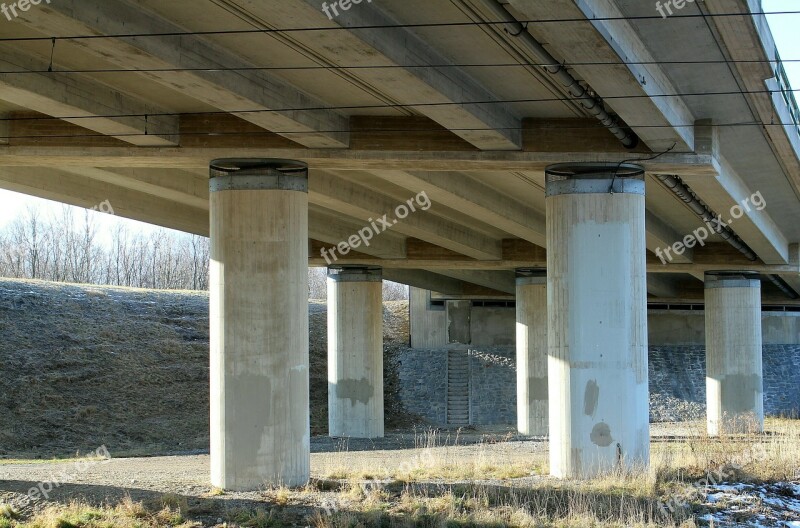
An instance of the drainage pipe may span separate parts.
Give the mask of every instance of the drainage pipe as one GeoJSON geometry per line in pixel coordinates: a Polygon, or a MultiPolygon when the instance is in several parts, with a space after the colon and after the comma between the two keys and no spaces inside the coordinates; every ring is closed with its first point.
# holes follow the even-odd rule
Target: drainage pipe
{"type": "Polygon", "coordinates": [[[519,39],[530,52],[549,74],[553,75],[586,110],[595,117],[613,134],[619,139],[626,148],[633,149],[638,145],[639,139],[630,129],[620,125],[616,118],[610,115],[604,108],[602,101],[590,95],[587,89],[582,86],[527,30],[498,0],[481,0],[484,5],[493,12],[499,21],[506,22],[506,31],[511,35],[519,39]]]}
{"type": "MultiPolygon", "coordinates": [[[[699,200],[694,192],[676,176],[666,175],[655,175],[661,182],[678,197],[700,218],[709,225],[717,218],[716,214],[699,200]]],[[[719,224],[712,230],[732,246],[741,252],[748,260],[753,261],[758,259],[756,253],[739,238],[729,226],[719,224]]],[[[766,277],[787,296],[793,299],[799,298],[800,296],[777,275],[766,275],[766,277]]]]}

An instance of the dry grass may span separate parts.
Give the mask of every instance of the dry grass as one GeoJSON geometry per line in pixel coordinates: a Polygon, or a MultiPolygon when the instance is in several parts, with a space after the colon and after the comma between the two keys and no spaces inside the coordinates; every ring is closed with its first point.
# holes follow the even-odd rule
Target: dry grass
{"type": "Polygon", "coordinates": [[[113,527],[126,528],[151,528],[172,527],[189,528],[200,526],[198,522],[187,521],[181,511],[168,506],[155,510],[149,510],[143,505],[127,499],[112,507],[98,508],[75,502],[65,506],[60,505],[47,508],[26,521],[16,521],[12,519],[7,526],[14,528],[109,528],[113,527]]]}
{"type": "Polygon", "coordinates": [[[415,450],[386,452],[377,457],[371,456],[352,460],[350,456],[346,461],[342,461],[341,453],[332,453],[324,458],[316,476],[320,478],[345,481],[350,480],[397,480],[403,482],[411,482],[437,480],[451,482],[479,480],[505,480],[544,474],[547,470],[547,460],[544,454],[533,456],[516,452],[511,443],[499,442],[508,446],[504,453],[497,452],[496,444],[483,443],[467,446],[460,443],[459,434],[443,436],[436,430],[415,434],[415,450]]]}
{"type": "Polygon", "coordinates": [[[311,520],[314,528],[342,528],[396,526],[578,527],[667,526],[694,527],[702,497],[699,486],[707,481],[778,482],[797,478],[800,473],[800,420],[768,419],[766,434],[725,435],[718,438],[707,437],[702,423],[683,440],[654,443],[650,470],[613,474],[586,482],[553,480],[545,478],[515,481],[516,477],[546,473],[546,461],[541,459],[524,462],[487,457],[485,446],[473,448],[470,455],[453,461],[464,452],[454,445],[441,446],[438,438],[422,435],[410,470],[408,458],[392,467],[373,469],[367,477],[395,479],[382,485],[357,481],[366,475],[361,468],[333,471],[349,481],[337,498],[339,508],[330,515],[319,513],[311,520]],[[676,507],[672,514],[665,516],[661,506],[672,503],[676,507]],[[486,482],[505,479],[510,482],[486,482]]]}
{"type": "Polygon", "coordinates": [[[766,420],[766,432],[762,434],[728,435],[713,438],[706,435],[702,425],[698,425],[694,436],[680,442],[655,444],[651,457],[651,465],[661,480],[682,481],[688,482],[703,478],[709,473],[724,473],[730,475],[730,479],[742,482],[778,482],[796,478],[800,469],[800,421],[787,419],[771,418],[766,420]]]}
{"type": "MultiPolygon", "coordinates": [[[[443,438],[436,432],[421,433],[416,439],[417,449],[392,452],[393,466],[380,468],[356,467],[337,469],[339,480],[315,480],[303,489],[273,488],[262,493],[263,507],[232,509],[224,514],[224,525],[260,528],[288,526],[311,526],[315,528],[470,527],[542,528],[695,527],[694,517],[706,513],[696,481],[709,475],[725,475],[729,481],[770,482],[796,479],[800,460],[800,421],[769,419],[767,425],[768,433],[710,438],[698,427],[679,440],[653,442],[651,467],[648,471],[620,472],[589,481],[560,481],[541,475],[547,468],[542,454],[526,461],[513,456],[515,442],[493,446],[483,444],[467,447],[458,444],[458,438],[443,438]],[[688,505],[667,516],[662,513],[662,505],[671,501],[688,505]]],[[[75,503],[67,506],[54,506],[23,520],[12,508],[0,506],[0,528],[152,528],[208,526],[209,503],[191,508],[185,496],[167,495],[149,505],[127,500],[100,508],[75,503]]],[[[228,500],[231,496],[212,489],[202,500],[228,500]]]]}

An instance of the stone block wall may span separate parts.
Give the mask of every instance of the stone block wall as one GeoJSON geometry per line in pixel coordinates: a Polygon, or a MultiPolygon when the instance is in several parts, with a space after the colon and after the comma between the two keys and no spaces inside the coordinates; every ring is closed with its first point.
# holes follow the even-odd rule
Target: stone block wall
{"type": "Polygon", "coordinates": [[[427,350],[423,349],[403,349],[396,359],[400,385],[399,396],[403,407],[411,414],[419,416],[429,423],[435,425],[441,425],[446,423],[447,353],[446,349],[427,350]]]}
{"type": "Polygon", "coordinates": [[[514,347],[471,348],[470,353],[471,383],[470,389],[471,421],[473,425],[495,425],[516,424],[517,417],[516,406],[516,352],[514,347]]]}
{"type": "MultiPolygon", "coordinates": [[[[705,347],[697,345],[650,346],[649,361],[651,422],[704,419],[705,414],[705,347]]],[[[471,386],[470,391],[472,425],[512,425],[516,423],[516,366],[514,347],[470,347],[471,386]]],[[[431,424],[444,425],[446,417],[447,348],[433,350],[404,350],[399,359],[400,399],[407,410],[422,417],[431,424]]],[[[779,345],[767,344],[763,351],[765,410],[767,416],[800,416],[800,345],[779,345]]]]}

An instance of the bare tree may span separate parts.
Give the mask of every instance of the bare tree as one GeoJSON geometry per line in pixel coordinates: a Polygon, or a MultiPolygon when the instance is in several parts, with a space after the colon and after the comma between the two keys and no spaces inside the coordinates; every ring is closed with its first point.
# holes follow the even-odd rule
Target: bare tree
{"type": "MultiPolygon", "coordinates": [[[[207,290],[209,286],[209,270],[210,246],[208,238],[158,228],[147,235],[134,231],[120,222],[101,238],[96,218],[97,212],[85,211],[79,214],[74,207],[64,206],[55,213],[45,214],[38,208],[29,208],[0,232],[0,276],[67,282],[102,284],[142,288],[207,290]]],[[[327,270],[323,268],[309,268],[309,299],[327,299],[327,270]]],[[[408,298],[408,287],[385,280],[383,286],[384,300],[402,300],[408,298]]]]}

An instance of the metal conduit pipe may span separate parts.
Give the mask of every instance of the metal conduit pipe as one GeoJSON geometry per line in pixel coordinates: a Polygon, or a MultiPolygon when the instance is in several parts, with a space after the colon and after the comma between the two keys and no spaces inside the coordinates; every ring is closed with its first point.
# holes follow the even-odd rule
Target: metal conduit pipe
{"type": "Polygon", "coordinates": [[[601,100],[592,97],[589,93],[527,30],[504,6],[506,5],[496,0],[482,0],[482,3],[498,17],[498,21],[503,21],[507,23],[506,29],[509,34],[519,39],[540,64],[545,64],[544,69],[558,80],[581,104],[587,111],[595,117],[611,132],[619,139],[626,148],[632,149],[638,145],[639,139],[630,129],[622,127],[617,120],[605,110],[601,100]]]}
{"type": "Polygon", "coordinates": [[[694,192],[676,176],[666,175],[655,175],[659,180],[685,203],[686,203],[693,212],[711,227],[714,232],[719,235],[727,242],[741,252],[749,261],[754,261],[758,258],[754,251],[748,246],[726,225],[717,224],[715,227],[710,224],[719,217],[715,213],[706,206],[701,203],[694,192]]]}
{"type": "Polygon", "coordinates": [[[785,282],[782,278],[777,275],[768,275],[767,278],[779,289],[787,296],[792,299],[796,299],[800,298],[800,296],[789,286],[785,282]]]}
{"type": "MultiPolygon", "coordinates": [[[[678,177],[669,175],[655,175],[658,179],[687,205],[699,217],[711,227],[711,224],[718,216],[706,206],[700,202],[695,193],[684,183],[678,177]]],[[[742,253],[749,260],[754,261],[758,259],[754,251],[741,240],[729,226],[717,224],[713,231],[742,253]]],[[[767,275],[768,279],[787,296],[793,299],[800,298],[800,296],[777,275],[767,275]]]]}

